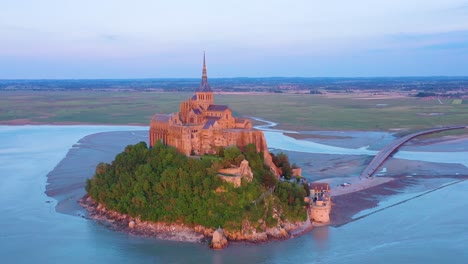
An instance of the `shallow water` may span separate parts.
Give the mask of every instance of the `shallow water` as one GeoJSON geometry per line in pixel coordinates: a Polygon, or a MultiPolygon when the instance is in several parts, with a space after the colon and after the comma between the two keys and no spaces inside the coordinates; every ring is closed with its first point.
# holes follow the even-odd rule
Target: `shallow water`
{"type": "Polygon", "coordinates": [[[74,144],[85,135],[106,131],[143,129],[132,127],[78,126],[30,126],[10,127],[0,126],[0,206],[1,210],[0,227],[0,253],[3,263],[45,263],[55,262],[78,263],[222,263],[398,263],[466,263],[468,259],[466,248],[468,241],[468,181],[462,182],[436,191],[338,228],[325,227],[316,229],[298,238],[259,245],[232,245],[224,251],[214,251],[207,249],[206,245],[163,241],[135,237],[112,231],[94,222],[80,217],[55,212],[56,201],[45,194],[47,175],[63,158],[74,144]]]}
{"type": "Polygon", "coordinates": [[[468,167],[468,151],[444,152],[430,152],[408,151],[399,151],[394,154],[394,158],[404,159],[409,160],[414,160],[432,162],[448,163],[461,164],[468,167]]]}
{"type": "Polygon", "coordinates": [[[319,135],[324,136],[339,137],[336,139],[330,139],[312,138],[307,140],[319,143],[341,147],[350,148],[358,148],[365,147],[371,150],[379,150],[392,141],[396,139],[393,133],[386,132],[366,131],[302,131],[299,133],[306,135],[319,135]]]}
{"type": "MultiPolygon", "coordinates": [[[[326,140],[317,139],[298,140],[284,135],[283,133],[296,133],[298,132],[281,130],[271,128],[277,125],[276,123],[257,118],[254,119],[267,123],[266,125],[256,126],[257,129],[263,130],[269,148],[290,151],[307,153],[322,154],[353,155],[376,155],[380,149],[384,147],[395,139],[391,133],[378,132],[346,131],[329,131],[309,132],[313,133],[325,135],[350,137],[352,139],[336,139],[328,140],[332,145],[322,144],[326,140]],[[348,142],[348,147],[342,147],[347,140],[348,142]]],[[[449,149],[437,145],[438,151],[429,151],[428,146],[414,146],[405,148],[413,151],[399,151],[393,155],[396,158],[410,160],[417,160],[429,162],[433,162],[461,164],[468,168],[468,139],[464,138],[447,144],[449,149]],[[452,147],[454,143],[458,147],[452,147]],[[441,149],[446,151],[439,151],[441,149]]]]}

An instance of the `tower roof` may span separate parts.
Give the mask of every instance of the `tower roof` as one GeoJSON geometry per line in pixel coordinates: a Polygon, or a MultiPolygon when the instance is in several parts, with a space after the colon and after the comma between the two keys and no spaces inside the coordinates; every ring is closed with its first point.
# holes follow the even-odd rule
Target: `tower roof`
{"type": "Polygon", "coordinates": [[[206,64],[205,57],[205,53],[204,51],[203,60],[203,65],[202,76],[202,80],[199,89],[198,88],[197,92],[212,92],[212,91],[208,83],[207,76],[206,64]]]}

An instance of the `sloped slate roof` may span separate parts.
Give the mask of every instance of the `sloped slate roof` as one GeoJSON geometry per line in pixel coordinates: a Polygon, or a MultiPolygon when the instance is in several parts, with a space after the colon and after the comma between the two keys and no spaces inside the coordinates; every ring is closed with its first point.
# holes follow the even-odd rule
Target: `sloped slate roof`
{"type": "Polygon", "coordinates": [[[202,114],[202,113],[199,109],[195,108],[197,109],[193,109],[194,113],[198,115],[202,114]]]}
{"type": "Polygon", "coordinates": [[[168,122],[170,118],[170,115],[162,114],[155,114],[152,119],[153,121],[164,122],[168,122]]]}
{"type": "Polygon", "coordinates": [[[317,182],[313,182],[309,184],[309,188],[311,189],[326,190],[330,188],[328,183],[321,183],[317,182]]]}
{"type": "Polygon", "coordinates": [[[206,110],[211,111],[224,111],[229,108],[228,107],[227,105],[226,105],[209,105],[208,109],[206,110]]]}
{"type": "Polygon", "coordinates": [[[203,129],[208,129],[214,125],[216,121],[220,119],[219,117],[207,117],[207,119],[206,117],[207,121],[204,126],[203,129]]]}

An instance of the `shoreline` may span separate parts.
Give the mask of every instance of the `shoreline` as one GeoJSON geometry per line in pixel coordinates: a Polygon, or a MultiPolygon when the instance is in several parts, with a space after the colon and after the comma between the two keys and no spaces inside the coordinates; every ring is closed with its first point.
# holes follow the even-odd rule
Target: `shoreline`
{"type": "Polygon", "coordinates": [[[326,179],[315,181],[318,182],[324,182],[328,183],[331,187],[331,197],[334,198],[344,195],[353,193],[367,190],[390,182],[396,179],[393,177],[369,177],[365,178],[353,177],[354,178],[346,177],[339,177],[326,179]],[[345,182],[351,184],[346,186],[340,185],[345,182]]]}
{"type": "MultiPolygon", "coordinates": [[[[77,201],[88,213],[88,217],[82,215],[83,218],[92,220],[102,224],[114,231],[121,232],[137,236],[153,238],[171,241],[196,243],[209,244],[213,235],[216,230],[213,228],[208,228],[201,225],[196,225],[192,227],[181,223],[170,223],[161,222],[141,221],[138,217],[134,217],[111,210],[106,209],[103,205],[96,202],[86,194],[86,195],[77,201]]],[[[224,234],[230,243],[247,243],[252,244],[267,243],[272,241],[283,240],[300,236],[311,230],[314,226],[307,220],[304,222],[293,223],[285,222],[283,227],[266,228],[265,232],[253,232],[249,234],[245,234],[240,231],[232,231],[224,230],[224,234]]]]}
{"type": "Polygon", "coordinates": [[[24,126],[28,125],[41,126],[51,125],[62,126],[72,126],[76,125],[77,126],[81,125],[98,126],[134,126],[138,127],[143,126],[149,126],[149,124],[131,123],[118,124],[110,123],[99,123],[77,122],[43,122],[31,121],[28,119],[15,119],[17,120],[0,121],[0,126],[24,126]]]}
{"type": "Polygon", "coordinates": [[[86,195],[77,201],[88,213],[88,217],[82,216],[83,217],[105,225],[107,227],[114,231],[116,231],[144,237],[151,237],[170,241],[189,242],[193,242],[200,243],[204,242],[206,238],[203,233],[195,231],[187,226],[180,224],[152,223],[145,221],[141,221],[137,218],[114,211],[108,210],[103,206],[95,202],[92,198],[86,195]],[[130,228],[129,224],[132,220],[135,224],[134,228],[130,228]]]}
{"type": "MultiPolygon", "coordinates": [[[[466,133],[455,135],[443,135],[445,134],[438,135],[436,133],[431,135],[433,137],[425,138],[421,138],[417,137],[407,142],[401,147],[424,146],[428,146],[433,144],[444,143],[450,141],[463,141],[468,139],[468,134],[466,133]]],[[[351,140],[354,138],[351,136],[323,135],[324,134],[306,134],[299,132],[295,133],[285,132],[281,133],[285,136],[298,140],[312,141],[313,142],[324,144],[324,143],[320,141],[333,140],[351,140]]],[[[391,130],[385,131],[361,130],[335,130],[333,131],[347,132],[377,132],[382,133],[395,134],[391,130]]],[[[315,131],[322,132],[320,129],[315,131]]],[[[332,144],[331,146],[336,146],[332,144]]],[[[365,147],[364,145],[360,147],[365,147]]]]}

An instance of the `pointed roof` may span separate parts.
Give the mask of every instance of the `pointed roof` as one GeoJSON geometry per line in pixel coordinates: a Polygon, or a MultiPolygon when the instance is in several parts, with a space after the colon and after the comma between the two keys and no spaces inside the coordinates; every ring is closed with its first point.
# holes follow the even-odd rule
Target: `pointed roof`
{"type": "Polygon", "coordinates": [[[199,89],[198,88],[197,92],[212,92],[212,91],[208,83],[207,76],[206,64],[205,57],[205,53],[204,51],[203,60],[203,65],[202,76],[202,80],[199,89]]]}
{"type": "Polygon", "coordinates": [[[206,120],[207,120],[205,124],[204,125],[203,129],[208,129],[213,126],[214,126],[214,124],[221,118],[217,117],[207,117],[206,120]]]}

